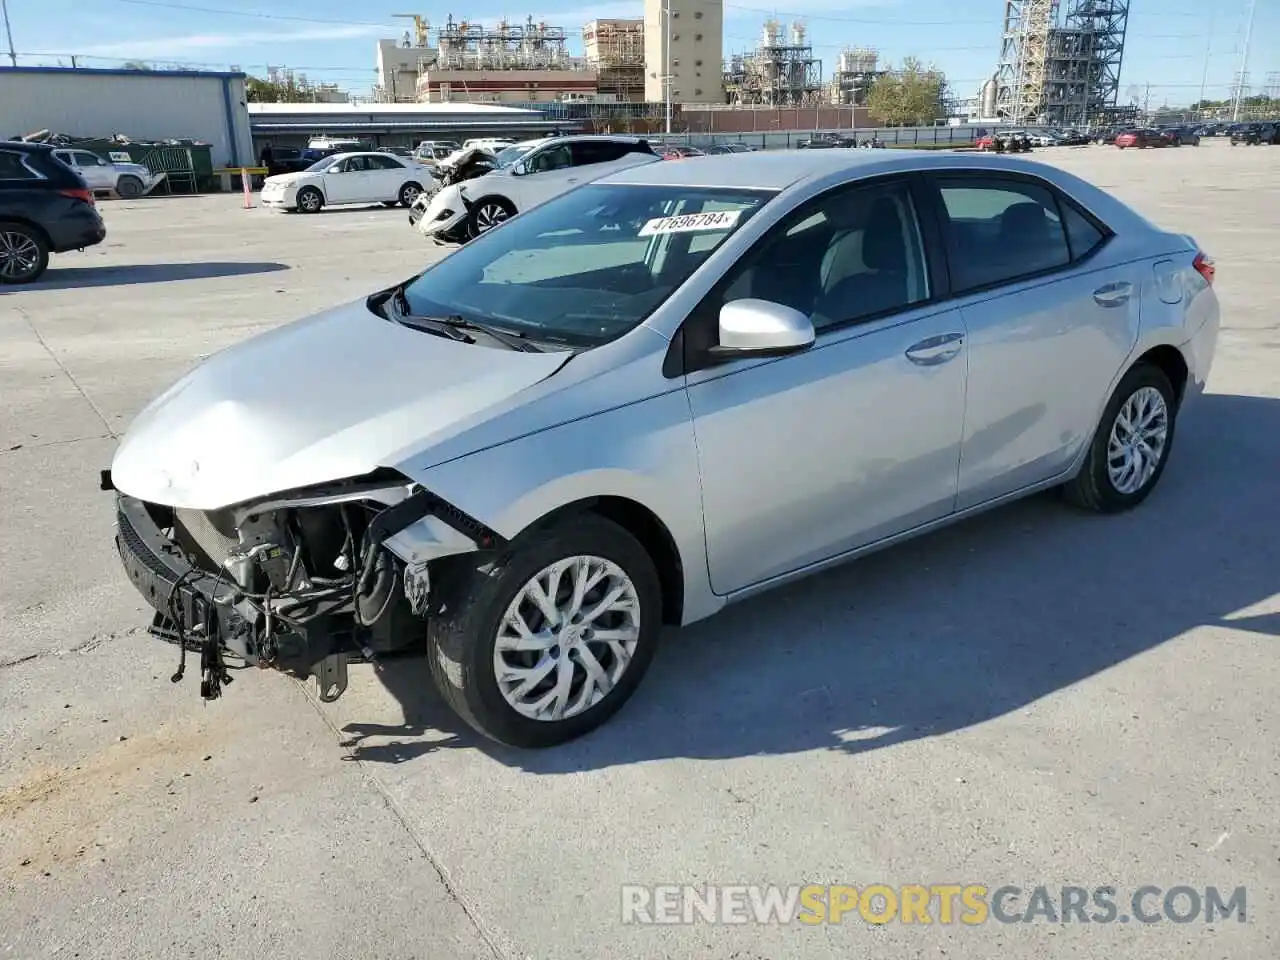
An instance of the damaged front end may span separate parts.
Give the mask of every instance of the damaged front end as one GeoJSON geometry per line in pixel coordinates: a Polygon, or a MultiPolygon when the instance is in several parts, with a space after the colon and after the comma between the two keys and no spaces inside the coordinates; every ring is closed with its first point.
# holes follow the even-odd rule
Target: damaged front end
{"type": "MultiPolygon", "coordinates": [[[[301,679],[316,676],[321,701],[334,701],[346,690],[348,661],[375,661],[380,655],[414,648],[423,641],[423,622],[431,595],[433,564],[442,559],[496,546],[502,540],[495,532],[394,471],[379,471],[371,476],[308,488],[211,511],[174,508],[117,493],[117,544],[126,572],[156,613],[149,631],[181,647],[180,665],[172,681],[184,678],[187,651],[200,652],[201,697],[214,700],[231,680],[224,654],[259,667],[279,669],[301,679]]],[[[103,489],[114,490],[109,471],[103,473],[103,489]]]]}

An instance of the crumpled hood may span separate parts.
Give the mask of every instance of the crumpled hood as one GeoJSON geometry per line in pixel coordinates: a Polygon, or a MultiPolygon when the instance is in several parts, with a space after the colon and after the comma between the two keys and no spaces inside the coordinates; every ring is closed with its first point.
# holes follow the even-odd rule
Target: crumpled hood
{"type": "Polygon", "coordinates": [[[366,474],[426,448],[446,428],[505,400],[557,371],[569,353],[527,353],[458,342],[382,320],[361,301],[265,333],[219,353],[193,370],[139,413],[120,443],[111,468],[115,488],[136,498],[177,507],[210,510],[303,486],[366,474]]]}

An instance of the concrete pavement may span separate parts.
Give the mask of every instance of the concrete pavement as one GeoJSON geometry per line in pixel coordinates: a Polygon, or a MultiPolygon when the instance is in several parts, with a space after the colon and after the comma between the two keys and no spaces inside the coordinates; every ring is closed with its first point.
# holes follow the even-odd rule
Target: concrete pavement
{"type": "Polygon", "coordinates": [[[1194,233],[1217,259],[1226,322],[1208,396],[1182,421],[1171,467],[1144,508],[1117,518],[1082,516],[1043,496],[752,601],[683,632],[670,632],[635,700],[598,734],[554,751],[521,754],[480,743],[438,703],[421,662],[354,668],[350,691],[333,705],[278,674],[241,671],[220,702],[201,704],[194,667],[181,685],[170,684],[178,651],[146,636],[147,613],[120,571],[111,538],[111,503],[96,482],[130,416],[200,356],[277,324],[370,292],[440,254],[408,229],[403,210],[335,210],[312,218],[238,209],[238,198],[159,198],[103,205],[111,236],[103,247],[59,258],[41,285],[0,296],[0,880],[0,957],[219,957],[845,960],[848,956],[1268,960],[1280,953],[1276,635],[1280,632],[1280,344],[1270,291],[1280,260],[1270,239],[1280,209],[1279,150],[1206,146],[1147,152],[1086,148],[1035,153],[1111,189],[1157,222],[1194,233]],[[1247,923],[897,925],[739,926],[621,924],[621,884],[810,883],[1081,885],[1248,888],[1247,923]]]}

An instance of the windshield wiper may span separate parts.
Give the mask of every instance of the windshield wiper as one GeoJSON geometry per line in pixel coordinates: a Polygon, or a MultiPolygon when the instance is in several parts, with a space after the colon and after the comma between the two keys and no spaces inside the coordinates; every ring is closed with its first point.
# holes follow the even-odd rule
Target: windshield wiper
{"type": "Polygon", "coordinates": [[[467,331],[479,332],[510,349],[523,352],[544,352],[527,338],[526,334],[467,319],[457,314],[441,317],[419,316],[413,314],[402,288],[396,288],[393,298],[396,308],[400,315],[399,320],[407,325],[418,326],[464,342],[475,342],[475,338],[469,335],[467,331]]]}

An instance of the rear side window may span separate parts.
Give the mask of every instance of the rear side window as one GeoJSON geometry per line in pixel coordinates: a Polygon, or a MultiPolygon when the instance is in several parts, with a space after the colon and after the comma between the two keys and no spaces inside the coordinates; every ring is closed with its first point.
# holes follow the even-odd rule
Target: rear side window
{"type": "Polygon", "coordinates": [[[1067,235],[1072,261],[1079,261],[1097,249],[1106,240],[1106,235],[1071,204],[1064,202],[1059,204],[1062,212],[1062,219],[1067,235]]]}
{"type": "Polygon", "coordinates": [[[990,181],[974,178],[939,179],[938,185],[948,221],[949,253],[953,285],[957,293],[998,285],[1066,265],[1072,261],[1071,252],[1054,195],[1046,188],[1018,181],[990,181]]]}
{"type": "Polygon", "coordinates": [[[614,161],[620,159],[629,152],[629,146],[624,143],[609,141],[577,141],[570,145],[573,158],[573,166],[580,166],[614,161]]]}
{"type": "Polygon", "coordinates": [[[40,179],[37,175],[24,164],[22,155],[15,152],[0,150],[0,179],[7,180],[19,180],[40,179]]]}

